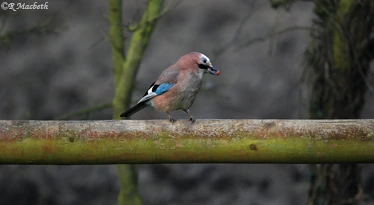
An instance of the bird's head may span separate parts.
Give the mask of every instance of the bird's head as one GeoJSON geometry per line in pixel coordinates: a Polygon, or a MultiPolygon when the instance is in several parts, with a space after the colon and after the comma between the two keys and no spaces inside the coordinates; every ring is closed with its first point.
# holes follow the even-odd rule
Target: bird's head
{"type": "Polygon", "coordinates": [[[201,72],[208,73],[214,75],[219,75],[220,73],[220,71],[213,67],[213,66],[209,58],[203,54],[200,53],[200,55],[198,59],[197,60],[197,64],[201,72]]]}
{"type": "Polygon", "coordinates": [[[178,63],[182,64],[186,67],[192,68],[197,70],[198,72],[202,74],[207,73],[214,75],[218,75],[221,73],[215,68],[214,68],[209,58],[205,55],[201,53],[197,52],[192,52],[183,56],[179,59],[178,63]]]}

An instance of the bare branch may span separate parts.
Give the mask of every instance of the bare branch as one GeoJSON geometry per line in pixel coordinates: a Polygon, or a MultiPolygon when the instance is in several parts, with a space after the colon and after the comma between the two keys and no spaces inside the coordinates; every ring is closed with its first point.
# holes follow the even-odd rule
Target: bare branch
{"type": "Polygon", "coordinates": [[[157,16],[153,16],[155,17],[149,19],[145,22],[140,23],[136,23],[132,22],[125,25],[123,26],[130,32],[135,32],[135,31],[144,27],[150,23],[151,23],[156,20],[157,20],[175,8],[181,3],[181,0],[177,0],[179,1],[172,1],[173,3],[168,4],[157,16]]]}
{"type": "Polygon", "coordinates": [[[74,117],[84,116],[96,111],[104,110],[105,109],[112,108],[112,103],[110,102],[106,102],[108,103],[104,103],[97,105],[92,106],[85,108],[84,108],[80,110],[65,114],[61,116],[56,118],[56,120],[66,120],[70,119],[74,117]]]}
{"type": "Polygon", "coordinates": [[[270,39],[275,36],[281,35],[291,31],[298,31],[296,30],[303,31],[312,31],[312,29],[311,27],[299,26],[295,26],[293,27],[289,27],[279,31],[275,32],[263,37],[260,37],[254,38],[243,44],[238,46],[236,49],[236,51],[237,51],[244,48],[245,47],[251,46],[252,44],[257,43],[264,42],[270,39]]]}
{"type": "Polygon", "coordinates": [[[216,58],[225,52],[229,49],[233,47],[238,39],[242,31],[243,27],[253,14],[253,6],[254,0],[252,0],[250,3],[251,6],[249,7],[252,8],[248,11],[246,16],[240,21],[238,26],[232,37],[233,38],[218,48],[214,49],[212,53],[213,55],[212,59],[214,59],[216,58]]]}
{"type": "Polygon", "coordinates": [[[12,31],[7,32],[1,35],[0,36],[0,43],[7,44],[9,44],[11,40],[17,36],[27,34],[39,34],[37,35],[47,34],[55,32],[52,28],[51,30],[50,24],[53,19],[53,17],[51,17],[44,22],[40,24],[30,28],[12,31]]]}
{"type": "Polygon", "coordinates": [[[107,34],[102,30],[101,29],[102,36],[104,37],[102,37],[96,41],[90,46],[89,46],[88,50],[92,49],[100,43],[108,40],[109,38],[107,34]]]}

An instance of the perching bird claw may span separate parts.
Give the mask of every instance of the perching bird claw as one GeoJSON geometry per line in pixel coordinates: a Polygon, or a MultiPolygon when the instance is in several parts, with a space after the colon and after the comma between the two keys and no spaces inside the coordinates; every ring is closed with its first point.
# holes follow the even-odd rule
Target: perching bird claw
{"type": "Polygon", "coordinates": [[[191,124],[195,122],[195,118],[194,120],[193,117],[190,117],[189,122],[190,120],[191,124]]]}
{"type": "Polygon", "coordinates": [[[161,111],[166,112],[169,116],[170,122],[174,123],[175,121],[169,113],[169,111],[178,110],[182,110],[190,116],[189,120],[191,123],[195,122],[188,109],[191,107],[199,91],[202,84],[202,79],[204,74],[207,73],[214,75],[219,75],[220,71],[214,68],[208,57],[201,53],[197,52],[191,52],[181,57],[176,63],[165,69],[159,77],[150,87],[144,95],[136,105],[120,115],[123,117],[128,117],[142,109],[150,105],[161,111]]]}
{"type": "Polygon", "coordinates": [[[169,121],[172,123],[174,123],[176,120],[172,118],[169,118],[169,121]]]}
{"type": "Polygon", "coordinates": [[[174,123],[176,120],[171,116],[169,112],[165,112],[167,113],[169,117],[169,121],[172,123],[174,123]]]}

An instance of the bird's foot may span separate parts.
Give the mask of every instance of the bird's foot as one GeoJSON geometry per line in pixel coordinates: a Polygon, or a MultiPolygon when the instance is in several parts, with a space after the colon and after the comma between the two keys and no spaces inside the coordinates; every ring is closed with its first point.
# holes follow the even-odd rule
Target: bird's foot
{"type": "Polygon", "coordinates": [[[172,123],[174,123],[176,120],[172,118],[169,118],[169,121],[172,123]]]}
{"type": "Polygon", "coordinates": [[[195,119],[191,116],[189,119],[190,122],[193,123],[195,122],[195,119]]]}
{"type": "Polygon", "coordinates": [[[165,112],[167,113],[169,117],[169,121],[172,123],[174,123],[176,120],[171,116],[169,112],[165,112]]]}

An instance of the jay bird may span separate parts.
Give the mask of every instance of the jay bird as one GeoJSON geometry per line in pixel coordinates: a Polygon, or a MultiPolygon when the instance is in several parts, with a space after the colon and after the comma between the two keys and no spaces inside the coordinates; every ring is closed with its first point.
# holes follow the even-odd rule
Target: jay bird
{"type": "Polygon", "coordinates": [[[204,74],[207,73],[214,75],[219,75],[221,72],[214,68],[208,57],[201,53],[197,52],[191,52],[181,57],[176,63],[165,69],[154,83],[150,87],[136,105],[120,115],[122,117],[128,117],[141,110],[149,105],[153,106],[156,109],[167,113],[171,123],[176,122],[170,114],[170,111],[181,110],[188,114],[191,124],[195,121],[189,110],[195,99],[199,91],[202,84],[202,79],[204,74]]]}

